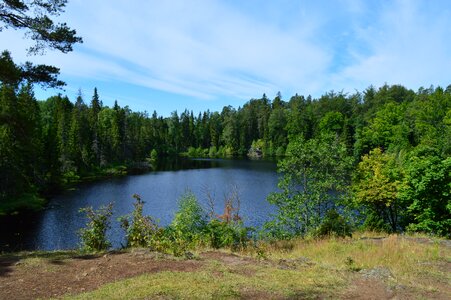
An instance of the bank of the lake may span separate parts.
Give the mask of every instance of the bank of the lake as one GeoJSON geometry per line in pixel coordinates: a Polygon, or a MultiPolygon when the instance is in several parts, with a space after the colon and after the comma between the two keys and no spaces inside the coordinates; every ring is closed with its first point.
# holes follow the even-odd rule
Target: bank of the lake
{"type": "Polygon", "coordinates": [[[140,168],[136,168],[136,164],[128,166],[122,165],[115,165],[97,169],[77,176],[75,173],[67,174],[59,186],[48,187],[41,191],[36,190],[23,194],[20,196],[12,199],[8,199],[0,204],[0,217],[15,215],[25,215],[45,209],[49,201],[53,196],[57,195],[66,190],[77,188],[77,186],[84,183],[93,182],[110,179],[111,178],[125,176],[130,173],[143,172],[150,170],[150,166],[146,165],[140,168]]]}

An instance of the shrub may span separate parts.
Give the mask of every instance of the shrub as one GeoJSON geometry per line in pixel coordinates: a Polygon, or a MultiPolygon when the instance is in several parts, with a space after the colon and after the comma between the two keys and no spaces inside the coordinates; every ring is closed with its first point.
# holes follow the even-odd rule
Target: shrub
{"type": "Polygon", "coordinates": [[[217,157],[225,157],[225,148],[222,146],[220,146],[217,151],[216,156],[217,157]]]}
{"type": "Polygon", "coordinates": [[[85,213],[88,219],[88,221],[85,228],[80,229],[79,233],[81,240],[82,245],[82,249],[89,252],[96,251],[100,251],[108,249],[112,244],[107,240],[106,236],[106,232],[110,227],[110,219],[112,215],[113,203],[110,203],[106,206],[101,206],[96,212],[92,207],[88,207],[80,209],[80,212],[85,213]]]}
{"type": "Polygon", "coordinates": [[[211,247],[216,249],[226,247],[231,247],[232,249],[245,248],[249,239],[249,235],[252,229],[253,228],[248,227],[244,227],[241,221],[234,221],[230,222],[220,221],[216,219],[212,219],[207,225],[205,229],[205,242],[211,247]]]}
{"type": "Polygon", "coordinates": [[[240,247],[245,247],[249,239],[250,228],[244,227],[238,215],[239,210],[237,204],[233,205],[234,201],[240,204],[237,193],[236,189],[230,194],[226,200],[226,207],[231,208],[225,210],[225,214],[217,217],[222,218],[219,221],[215,216],[213,211],[210,216],[211,220],[207,222],[207,215],[205,211],[199,203],[195,195],[189,191],[182,195],[179,201],[179,208],[171,224],[165,230],[165,237],[160,241],[168,247],[165,251],[169,250],[175,255],[183,255],[187,250],[200,245],[208,246],[213,248],[232,247],[232,249],[236,249],[240,247]]]}
{"type": "Polygon", "coordinates": [[[352,236],[352,227],[346,222],[345,218],[338,213],[335,209],[330,209],[326,214],[321,224],[317,230],[316,235],[319,236],[333,235],[334,236],[341,237],[352,236]]]}
{"type": "Polygon", "coordinates": [[[181,235],[188,239],[192,238],[192,237],[201,233],[204,229],[206,224],[206,220],[207,216],[203,209],[199,203],[196,197],[191,191],[188,191],[180,197],[178,205],[178,209],[170,226],[181,235]]]}
{"type": "Polygon", "coordinates": [[[68,171],[63,174],[62,175],[62,182],[63,184],[68,186],[72,184],[80,182],[80,176],[78,175],[77,174],[75,170],[71,170],[69,171],[68,171]]]}
{"type": "Polygon", "coordinates": [[[143,207],[145,202],[141,200],[141,197],[137,194],[132,195],[136,200],[134,204],[134,209],[132,213],[128,215],[123,216],[119,218],[119,222],[121,223],[121,227],[126,231],[126,243],[127,247],[145,247],[149,246],[152,247],[153,242],[155,238],[161,231],[158,227],[155,221],[149,216],[143,216],[143,207]]]}
{"type": "Polygon", "coordinates": [[[172,222],[165,231],[165,236],[170,240],[173,254],[176,255],[181,255],[183,252],[201,242],[203,232],[207,223],[207,216],[203,209],[200,205],[195,195],[192,192],[188,191],[180,197],[178,204],[179,208],[174,217],[172,222]]]}
{"type": "MultiPolygon", "coordinates": [[[[224,213],[221,215],[216,215],[217,219],[213,217],[215,215],[213,210],[210,215],[211,219],[206,227],[203,242],[207,245],[213,248],[230,247],[233,249],[244,248],[249,240],[250,233],[253,229],[248,227],[244,227],[241,218],[239,214],[240,210],[240,199],[238,186],[235,185],[231,187],[230,193],[224,195],[224,213]]],[[[209,200],[211,209],[213,209],[215,200],[210,193],[206,193],[209,200]]]]}
{"type": "Polygon", "coordinates": [[[158,153],[156,149],[152,149],[152,151],[150,153],[150,158],[152,161],[156,161],[158,158],[158,153]]]}
{"type": "Polygon", "coordinates": [[[281,240],[289,240],[295,237],[297,235],[293,231],[291,226],[284,220],[282,220],[275,218],[266,222],[258,233],[260,238],[264,240],[272,241],[281,240]]]}
{"type": "Polygon", "coordinates": [[[212,158],[217,157],[217,148],[215,146],[211,146],[208,153],[208,156],[212,158]]]}
{"type": "Polygon", "coordinates": [[[362,230],[367,231],[381,232],[385,232],[389,233],[393,231],[389,224],[385,223],[387,222],[377,214],[369,210],[367,211],[366,212],[366,218],[364,222],[361,227],[362,230]]]}
{"type": "Polygon", "coordinates": [[[198,154],[197,149],[191,146],[188,149],[187,153],[188,157],[198,157],[198,154]]]}

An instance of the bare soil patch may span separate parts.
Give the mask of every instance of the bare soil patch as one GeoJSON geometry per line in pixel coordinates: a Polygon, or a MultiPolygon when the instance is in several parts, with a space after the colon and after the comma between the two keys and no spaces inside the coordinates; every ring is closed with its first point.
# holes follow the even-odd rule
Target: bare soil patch
{"type": "Polygon", "coordinates": [[[0,257],[0,299],[28,299],[57,297],[68,293],[75,294],[95,289],[104,284],[146,273],[154,273],[164,271],[174,271],[191,272],[197,270],[203,265],[203,261],[193,260],[176,260],[146,251],[134,251],[130,252],[114,252],[96,256],[85,256],[63,257],[59,259],[48,259],[39,256],[21,257],[0,257]]]}

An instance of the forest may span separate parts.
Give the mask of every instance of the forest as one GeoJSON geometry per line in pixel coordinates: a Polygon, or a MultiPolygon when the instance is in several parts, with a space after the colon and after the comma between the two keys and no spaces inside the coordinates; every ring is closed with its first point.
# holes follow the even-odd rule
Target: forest
{"type": "MultiPolygon", "coordinates": [[[[45,205],[43,198],[53,192],[78,182],[98,177],[126,174],[127,170],[139,164],[152,166],[152,162],[166,156],[184,155],[191,157],[244,157],[256,151],[265,158],[280,157],[279,169],[284,176],[279,185],[283,192],[270,196],[269,201],[279,206],[280,213],[278,221],[285,233],[302,234],[309,228],[316,228],[328,211],[334,210],[344,215],[347,211],[361,209],[360,222],[369,228],[389,231],[410,230],[448,236],[451,231],[451,86],[420,88],[416,92],[399,85],[370,86],[366,90],[352,94],[330,91],[317,99],[296,94],[285,101],[279,92],[272,101],[264,94],[260,99],[251,99],[238,109],[227,105],[219,112],[174,111],[168,118],[157,113],[135,112],[117,102],[112,107],[104,106],[97,90],[87,99],[80,90],[78,97],[72,101],[66,96],[59,94],[42,101],[36,100],[29,80],[2,81],[0,88],[0,165],[1,171],[0,214],[8,214],[28,209],[38,209],[45,205]],[[337,198],[330,204],[331,191],[336,191],[337,198]]],[[[13,73],[23,71],[11,58],[6,50],[0,58],[5,70],[13,73]]]]}

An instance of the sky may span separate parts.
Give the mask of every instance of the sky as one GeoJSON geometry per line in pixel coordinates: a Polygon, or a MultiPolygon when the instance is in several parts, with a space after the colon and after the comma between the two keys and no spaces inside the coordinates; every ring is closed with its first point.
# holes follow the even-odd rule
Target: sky
{"type": "Polygon", "coordinates": [[[295,94],[317,97],[331,91],[349,93],[362,92],[371,85],[379,87],[385,84],[400,84],[416,91],[421,87],[438,86],[447,87],[451,82],[451,1],[445,0],[404,1],[332,0],[245,0],[172,0],[168,1],[108,0],[69,0],[65,12],[58,18],[75,29],[85,42],[74,46],[74,51],[67,54],[49,50],[43,56],[27,56],[25,49],[34,44],[21,31],[7,30],[0,32],[0,50],[9,49],[16,63],[28,61],[58,66],[61,70],[61,79],[68,83],[63,91],[34,89],[38,100],[59,93],[66,94],[73,102],[80,91],[88,104],[96,86],[104,105],[112,106],[116,99],[121,106],[128,106],[135,111],[157,112],[166,117],[175,110],[218,111],[228,105],[238,108],[252,98],[260,98],[264,93],[272,100],[280,90],[283,99],[287,101],[295,94]]]}

